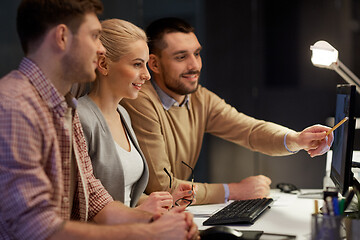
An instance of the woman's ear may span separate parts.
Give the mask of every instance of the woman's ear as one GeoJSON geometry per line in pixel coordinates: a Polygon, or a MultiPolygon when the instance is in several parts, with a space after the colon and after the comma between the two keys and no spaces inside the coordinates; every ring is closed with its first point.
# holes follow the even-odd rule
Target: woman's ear
{"type": "Polygon", "coordinates": [[[150,54],[149,57],[148,66],[151,71],[155,73],[159,73],[160,69],[159,68],[159,61],[157,56],[153,54],[150,54]]]}
{"type": "Polygon", "coordinates": [[[109,67],[108,63],[107,63],[105,55],[100,55],[98,58],[97,68],[99,72],[100,73],[105,76],[107,76],[108,75],[109,67]]]}

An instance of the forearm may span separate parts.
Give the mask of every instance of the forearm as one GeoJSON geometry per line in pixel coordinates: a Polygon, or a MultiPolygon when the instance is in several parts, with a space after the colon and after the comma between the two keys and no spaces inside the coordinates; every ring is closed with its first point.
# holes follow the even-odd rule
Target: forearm
{"type": "Polygon", "coordinates": [[[116,201],[113,202],[105,206],[94,218],[94,222],[100,224],[112,225],[116,224],[135,223],[149,223],[153,215],[151,213],[136,209],[132,208],[130,208],[126,206],[120,202],[116,201]]]}
{"type": "Polygon", "coordinates": [[[104,225],[100,225],[85,223],[71,221],[67,221],[62,228],[49,238],[49,240],[63,240],[61,239],[74,240],[82,239],[91,240],[98,240],[117,239],[121,240],[144,239],[152,239],[152,231],[150,231],[150,224],[127,224],[108,226],[104,225]]]}
{"type": "Polygon", "coordinates": [[[284,134],[290,130],[290,129],[274,123],[256,119],[238,111],[235,108],[228,104],[213,93],[203,89],[204,95],[208,96],[206,100],[209,110],[207,118],[206,132],[254,151],[260,152],[269,155],[277,156],[288,154],[283,144],[283,140],[284,134]]]}

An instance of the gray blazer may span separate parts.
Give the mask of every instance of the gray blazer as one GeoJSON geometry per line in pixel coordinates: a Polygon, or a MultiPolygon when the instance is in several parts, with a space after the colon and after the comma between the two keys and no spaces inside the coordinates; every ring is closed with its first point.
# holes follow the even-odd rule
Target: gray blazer
{"type": "MultiPolygon", "coordinates": [[[[101,180],[102,183],[107,190],[114,199],[119,201],[124,202],[124,192],[125,192],[123,167],[117,152],[115,144],[107,124],[101,111],[93,101],[86,95],[79,99],[77,108],[87,144],[88,150],[92,163],[95,177],[101,180]]],[[[144,156],[140,148],[134,132],[132,128],[130,118],[126,110],[122,106],[118,105],[118,112],[132,142],[141,156],[144,164],[144,170],[142,175],[136,184],[134,184],[130,194],[131,199],[130,206],[135,207],[141,195],[147,186],[149,174],[148,166],[144,156]]]]}

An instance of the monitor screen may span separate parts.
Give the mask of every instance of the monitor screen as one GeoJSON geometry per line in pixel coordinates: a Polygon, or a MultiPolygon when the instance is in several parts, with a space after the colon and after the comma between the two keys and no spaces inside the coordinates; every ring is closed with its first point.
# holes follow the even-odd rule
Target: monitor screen
{"type": "Polygon", "coordinates": [[[352,182],[353,175],[351,171],[352,159],[353,147],[355,128],[355,86],[349,85],[338,85],[337,88],[336,101],[335,124],[336,124],[346,117],[350,118],[343,124],[334,131],[334,141],[332,146],[333,150],[333,154],[332,159],[330,176],[335,185],[340,193],[344,195],[347,191],[352,182]]]}

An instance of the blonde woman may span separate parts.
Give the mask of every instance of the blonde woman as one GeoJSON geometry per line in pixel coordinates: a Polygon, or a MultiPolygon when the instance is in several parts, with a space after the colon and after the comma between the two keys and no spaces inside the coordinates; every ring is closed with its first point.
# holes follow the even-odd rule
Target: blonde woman
{"type": "Polygon", "coordinates": [[[132,128],[130,118],[127,112],[119,103],[123,98],[135,99],[144,83],[151,78],[146,65],[149,59],[149,52],[146,35],[144,31],[130,22],[118,19],[110,19],[102,22],[102,31],[100,40],[106,49],[106,54],[99,57],[97,68],[97,77],[89,93],[79,99],[78,110],[83,128],[93,166],[95,176],[100,179],[103,184],[116,201],[118,200],[131,207],[136,207],[154,213],[161,213],[169,209],[178,198],[192,198],[194,194],[190,185],[184,184],[174,190],[173,196],[168,192],[155,192],[148,195],[143,194],[148,181],[149,172],[145,158],[139,146],[134,132],[132,128]]]}

